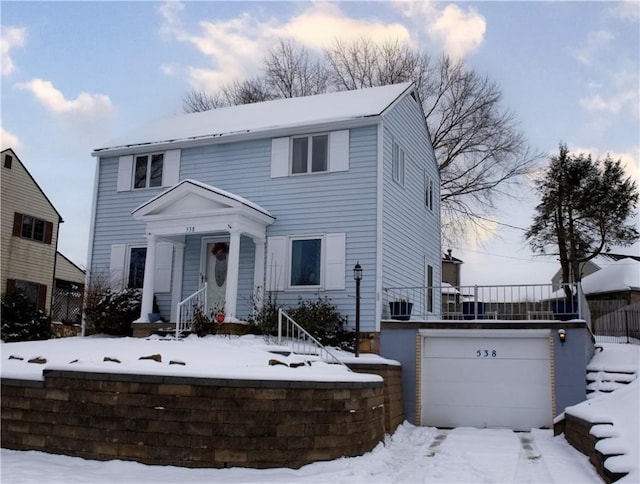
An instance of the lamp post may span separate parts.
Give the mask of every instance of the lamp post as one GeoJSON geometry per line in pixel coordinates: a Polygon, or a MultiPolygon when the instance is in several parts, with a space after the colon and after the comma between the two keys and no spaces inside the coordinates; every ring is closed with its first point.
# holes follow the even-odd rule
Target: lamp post
{"type": "Polygon", "coordinates": [[[356,283],[356,311],[355,316],[356,320],[355,327],[355,357],[359,357],[360,327],[360,285],[362,278],[362,269],[358,261],[353,270],[354,279],[356,283]]]}

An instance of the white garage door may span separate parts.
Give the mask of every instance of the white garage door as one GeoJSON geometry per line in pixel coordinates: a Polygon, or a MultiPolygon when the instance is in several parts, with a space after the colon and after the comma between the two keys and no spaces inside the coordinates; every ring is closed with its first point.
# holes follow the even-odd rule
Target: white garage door
{"type": "Polygon", "coordinates": [[[508,428],[519,430],[552,426],[552,410],[551,377],[549,330],[420,330],[423,337],[422,360],[422,425],[448,427],[508,428]]]}

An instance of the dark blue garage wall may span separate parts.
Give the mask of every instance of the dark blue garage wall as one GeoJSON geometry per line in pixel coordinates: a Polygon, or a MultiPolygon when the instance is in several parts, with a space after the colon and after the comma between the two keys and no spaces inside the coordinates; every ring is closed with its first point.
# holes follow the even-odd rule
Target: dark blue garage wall
{"type": "Polygon", "coordinates": [[[561,328],[566,330],[566,339],[564,344],[561,343],[558,334],[560,327],[556,326],[552,331],[554,342],[556,409],[556,414],[561,414],[566,407],[582,402],[586,399],[586,367],[593,355],[594,349],[593,337],[587,327],[577,328],[561,328]]]}

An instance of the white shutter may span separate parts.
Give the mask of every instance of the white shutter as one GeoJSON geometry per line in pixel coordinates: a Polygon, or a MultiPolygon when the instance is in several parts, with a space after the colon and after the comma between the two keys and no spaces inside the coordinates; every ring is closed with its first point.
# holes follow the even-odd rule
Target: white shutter
{"type": "Polygon", "coordinates": [[[178,149],[166,151],[164,155],[163,178],[163,186],[172,186],[178,183],[179,179],[180,164],[181,150],[178,149]]]}
{"type": "Polygon", "coordinates": [[[114,244],[111,246],[110,265],[110,288],[114,291],[119,291],[123,289],[124,281],[124,273],[126,253],[126,244],[114,244]]]}
{"type": "Polygon", "coordinates": [[[325,289],[330,290],[345,290],[345,285],[346,233],[335,233],[325,235],[325,289]]]}
{"type": "Polygon", "coordinates": [[[271,160],[271,178],[280,177],[284,177],[289,175],[289,137],[277,138],[272,139],[271,160]]]}
{"type": "Polygon", "coordinates": [[[340,171],[349,171],[349,130],[343,130],[339,131],[334,131],[329,134],[329,171],[333,172],[340,171]]]}
{"type": "Polygon", "coordinates": [[[133,168],[133,155],[129,155],[125,156],[121,156],[119,159],[117,179],[117,191],[127,191],[131,190],[132,186],[133,168]]]}
{"type": "Polygon", "coordinates": [[[172,257],[173,255],[173,244],[166,242],[158,242],[156,248],[155,274],[154,287],[155,292],[162,293],[170,292],[171,288],[172,257]]]}
{"type": "Polygon", "coordinates": [[[286,276],[285,272],[286,264],[286,253],[287,237],[281,236],[269,237],[267,241],[267,255],[266,278],[265,285],[267,291],[281,291],[285,289],[285,284],[286,276]]]}

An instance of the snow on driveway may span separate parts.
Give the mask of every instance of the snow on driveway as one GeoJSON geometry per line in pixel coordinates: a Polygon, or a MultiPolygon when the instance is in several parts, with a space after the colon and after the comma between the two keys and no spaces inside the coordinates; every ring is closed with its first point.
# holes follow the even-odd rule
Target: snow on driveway
{"type": "Polygon", "coordinates": [[[363,456],[310,464],[296,470],[283,468],[262,470],[238,468],[226,469],[190,469],[167,466],[148,466],[133,462],[116,461],[102,462],[32,451],[21,452],[3,449],[0,455],[2,460],[1,480],[2,484],[41,483],[117,483],[119,484],[205,482],[228,483],[329,483],[333,484],[384,483],[545,483],[599,483],[603,482],[585,456],[570,446],[562,436],[554,437],[551,430],[534,430],[530,433],[518,433],[508,430],[461,428],[450,430],[441,430],[429,427],[417,427],[405,422],[385,442],[363,456]]]}

